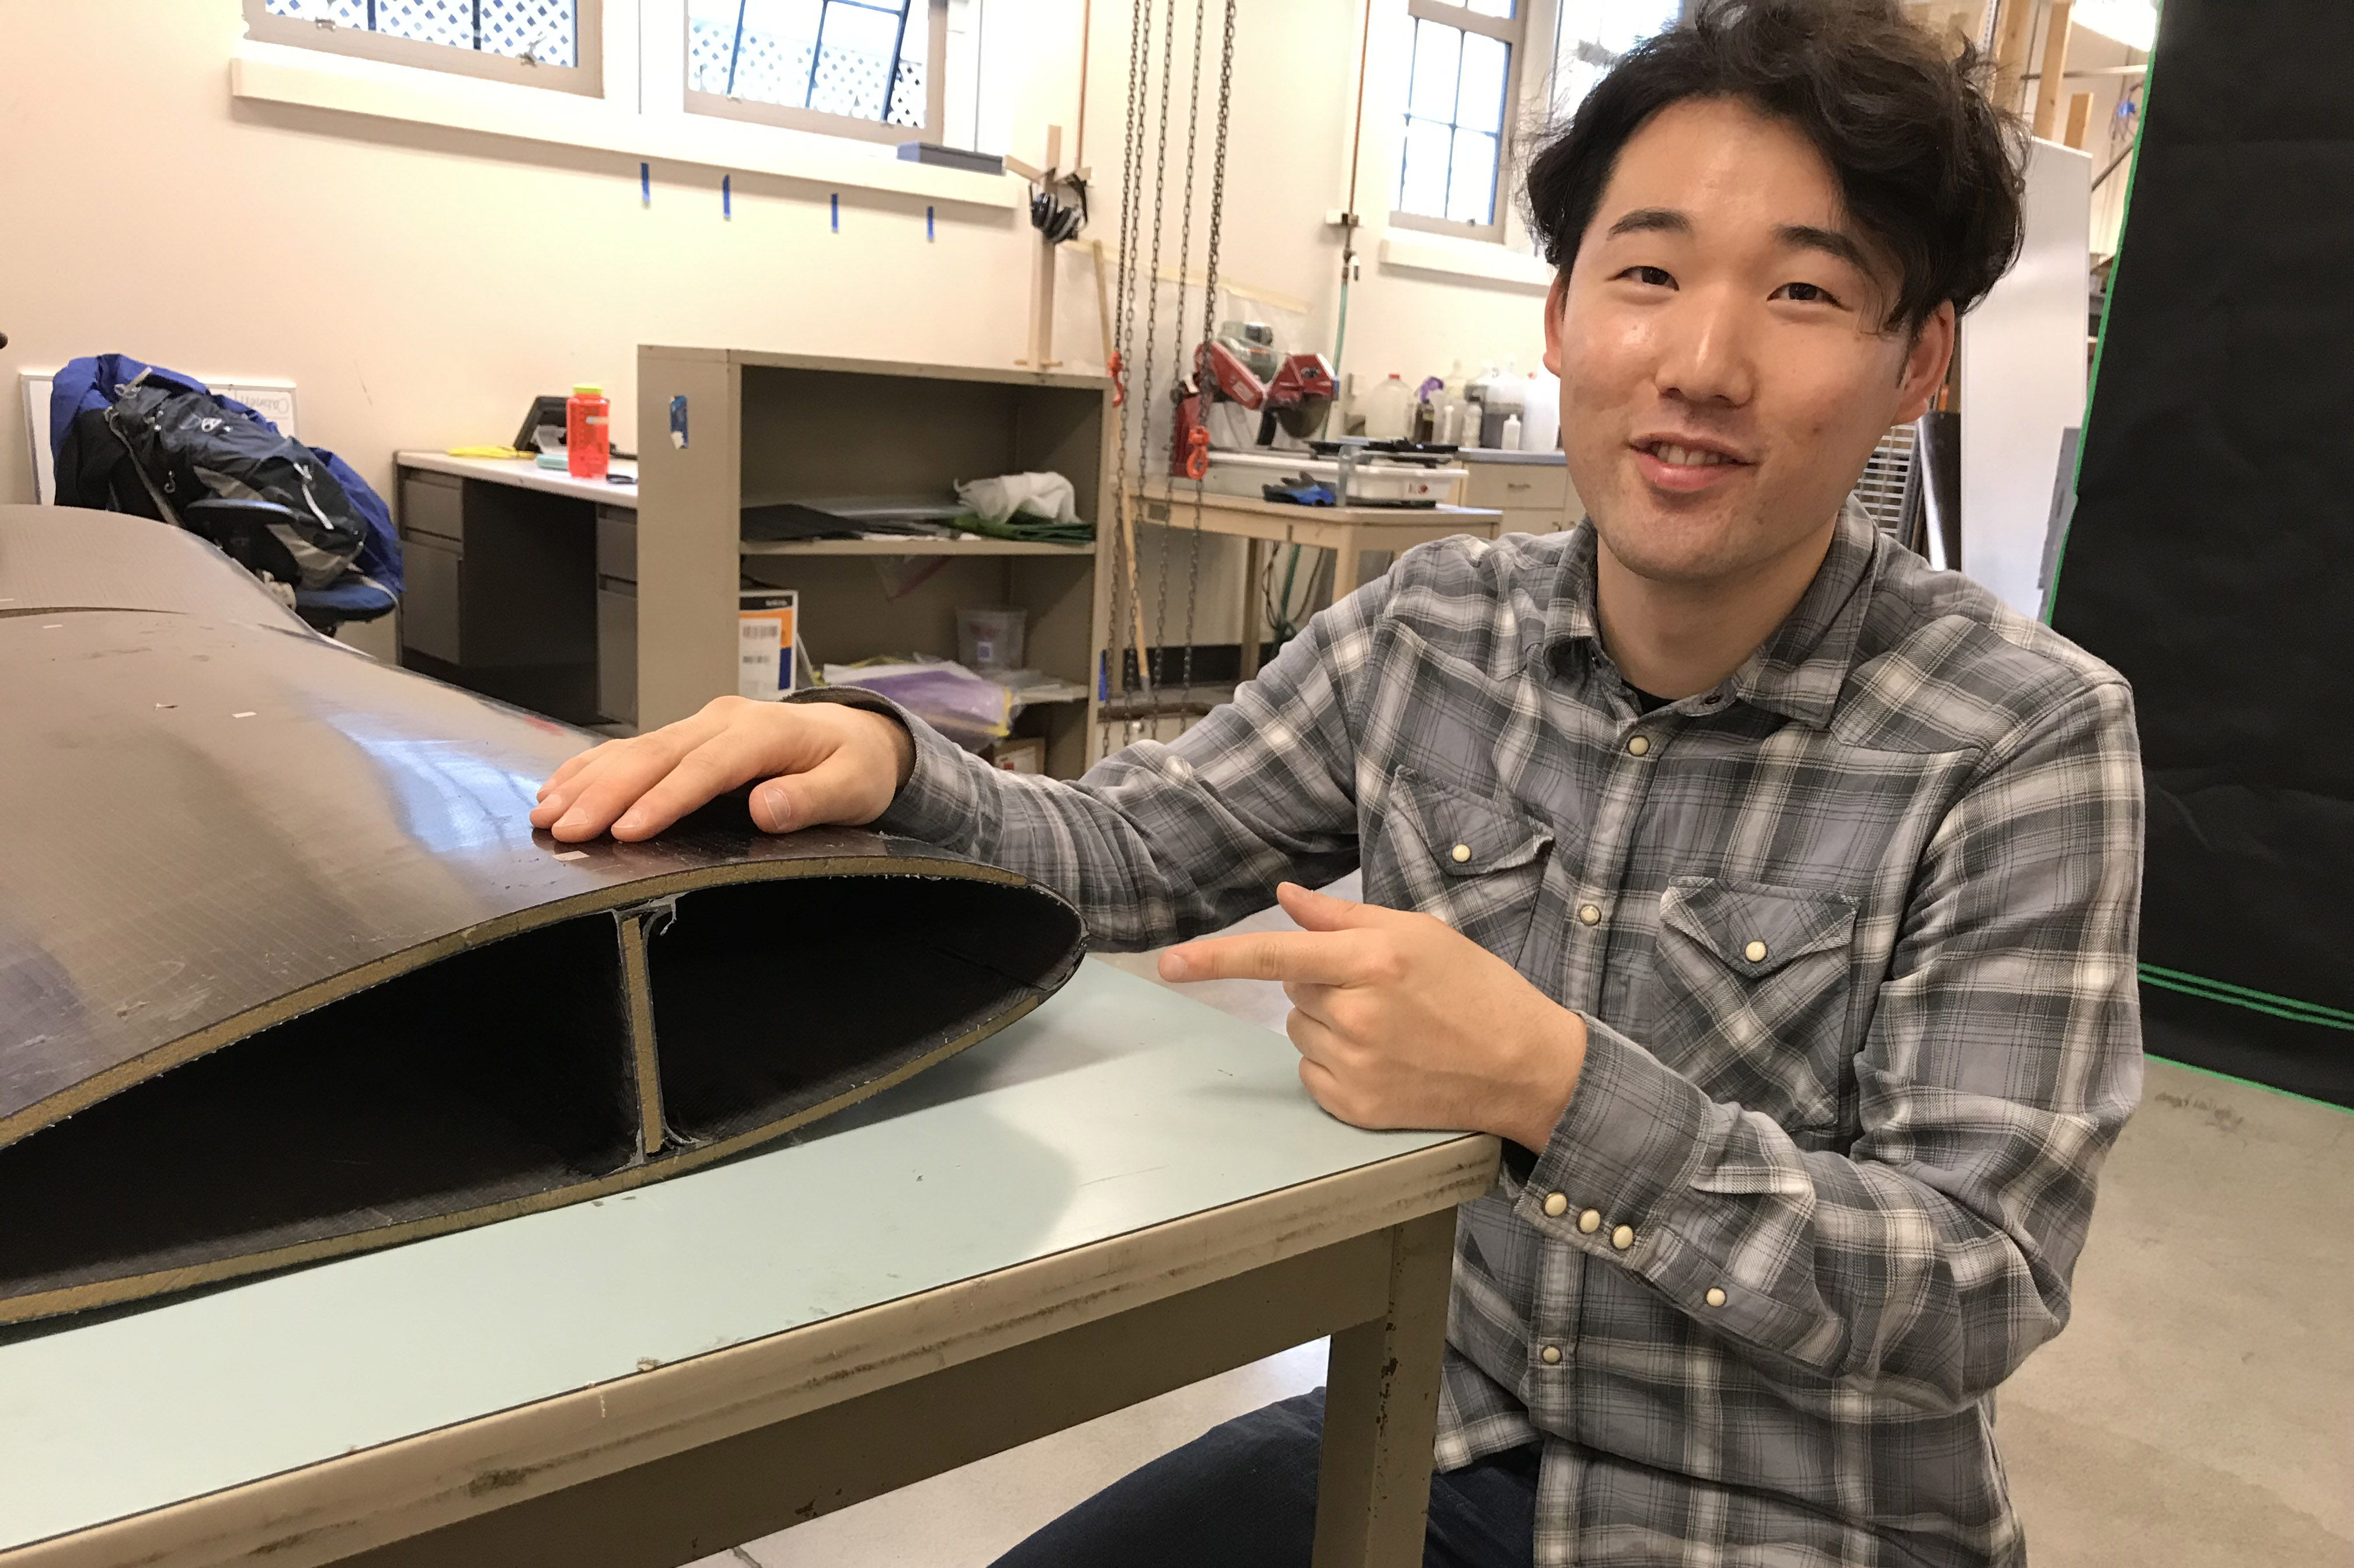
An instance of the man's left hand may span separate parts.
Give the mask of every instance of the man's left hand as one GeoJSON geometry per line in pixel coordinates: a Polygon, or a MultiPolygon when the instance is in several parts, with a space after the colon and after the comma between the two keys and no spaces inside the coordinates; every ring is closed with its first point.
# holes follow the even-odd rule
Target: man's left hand
{"type": "Polygon", "coordinates": [[[1365,1128],[1459,1128],[1493,1133],[1541,1151],[1574,1094],[1586,1045],[1583,1020],[1543,994],[1509,965],[1433,916],[1339,900],[1286,883],[1278,900],[1301,930],[1212,938],[1172,947],[1160,959],[1161,977],[1172,982],[1227,979],[1279,980],[1293,1005],[1287,1030],[1301,1055],[1300,1077],[1316,1101],[1337,1118],[1365,1128]]]}

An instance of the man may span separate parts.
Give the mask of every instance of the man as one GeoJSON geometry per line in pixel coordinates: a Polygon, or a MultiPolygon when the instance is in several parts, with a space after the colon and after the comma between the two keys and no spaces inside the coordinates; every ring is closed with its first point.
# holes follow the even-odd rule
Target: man
{"type": "MultiPolygon", "coordinates": [[[[788,706],[716,702],[695,719],[606,746],[561,770],[533,820],[575,839],[645,837],[718,791],[755,781],[754,819],[769,829],[879,821],[1029,874],[1085,912],[1097,943],[1136,948],[1195,937],[1264,904],[1288,877],[1309,885],[1363,866],[1367,904],[1282,886],[1302,932],[1187,941],[1161,960],[1164,977],[1256,976],[1285,982],[1301,1079],[1345,1121],[1487,1130],[1506,1139],[1505,1171],[1461,1216],[1426,1558],[1432,1563],[2013,1564],[2024,1559],[1994,1444],[1992,1392],[2062,1323],[2102,1157],[2138,1097],[2135,961],[2140,771],[2126,687],[2114,673],[1959,577],[1930,571],[1841,504],[1891,425],[1917,418],[1944,382],[1957,319],[2014,257],[2020,215],[2012,135],[1973,83],[1886,0],[1711,0],[1695,21],[1633,51],[1536,155],[1527,200],[1557,270],[1545,308],[1571,471],[1591,517],[1574,533],[1446,542],[1336,604],[1230,704],[1170,746],[1140,745],[1069,784],[996,773],[885,705],[849,693],[788,706]]],[[[1012,1553],[1008,1563],[1305,1563],[1321,1402],[1315,1394],[1241,1418],[1119,1482],[1012,1553]]]]}

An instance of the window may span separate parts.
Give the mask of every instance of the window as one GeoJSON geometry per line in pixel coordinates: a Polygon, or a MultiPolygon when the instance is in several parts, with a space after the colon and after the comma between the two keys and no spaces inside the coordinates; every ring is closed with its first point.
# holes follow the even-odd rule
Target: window
{"type": "Polygon", "coordinates": [[[830,133],[892,143],[942,140],[942,72],[931,68],[947,53],[947,0],[688,0],[687,107],[694,111],[730,115],[830,133]]]}
{"type": "Polygon", "coordinates": [[[1518,97],[1516,78],[1530,0],[1408,0],[1412,49],[1399,176],[1393,223],[1493,240],[1503,238],[1499,188],[1509,154],[1518,97]]]}
{"type": "Polygon", "coordinates": [[[1645,39],[1677,24],[1683,9],[1680,0],[1559,0],[1552,113],[1565,118],[1625,53],[1645,39]]]}
{"type": "Polygon", "coordinates": [[[600,0],[245,0],[249,35],[252,38],[594,95],[601,93],[600,0]]]}

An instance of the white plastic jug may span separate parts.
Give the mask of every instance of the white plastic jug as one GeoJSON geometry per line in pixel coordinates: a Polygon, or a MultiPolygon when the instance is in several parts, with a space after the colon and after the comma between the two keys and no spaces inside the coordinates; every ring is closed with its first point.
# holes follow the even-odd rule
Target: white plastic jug
{"type": "Polygon", "coordinates": [[[1407,439],[1411,432],[1412,394],[1397,373],[1393,373],[1366,396],[1363,410],[1364,433],[1367,438],[1377,440],[1407,439]]]}
{"type": "Polygon", "coordinates": [[[1532,371],[1526,383],[1522,420],[1520,450],[1526,451],[1552,451],[1558,448],[1560,380],[1548,370],[1532,371]]]}

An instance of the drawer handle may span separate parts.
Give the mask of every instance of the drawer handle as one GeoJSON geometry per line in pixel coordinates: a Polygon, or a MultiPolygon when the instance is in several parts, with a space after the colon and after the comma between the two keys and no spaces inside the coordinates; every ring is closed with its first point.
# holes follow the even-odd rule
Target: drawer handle
{"type": "Polygon", "coordinates": [[[1527,490],[1532,488],[1532,483],[1529,482],[1507,482],[1506,488],[1510,490],[1527,490]]]}

